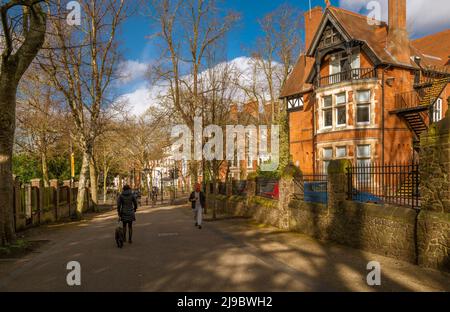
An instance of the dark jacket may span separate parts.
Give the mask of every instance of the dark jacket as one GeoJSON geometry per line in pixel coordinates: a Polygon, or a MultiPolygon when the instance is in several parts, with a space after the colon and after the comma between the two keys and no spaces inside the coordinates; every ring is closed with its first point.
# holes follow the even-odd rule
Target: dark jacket
{"type": "Polygon", "coordinates": [[[117,201],[117,208],[118,214],[122,221],[124,222],[128,222],[135,221],[135,213],[137,209],[137,202],[136,198],[131,190],[126,190],[120,195],[117,201]]]}
{"type": "MultiPolygon", "coordinates": [[[[200,203],[203,209],[206,207],[206,198],[204,193],[200,191],[200,203]]],[[[192,209],[195,209],[196,203],[195,199],[195,195],[196,191],[192,192],[189,198],[189,201],[190,199],[192,205],[192,209]]]]}

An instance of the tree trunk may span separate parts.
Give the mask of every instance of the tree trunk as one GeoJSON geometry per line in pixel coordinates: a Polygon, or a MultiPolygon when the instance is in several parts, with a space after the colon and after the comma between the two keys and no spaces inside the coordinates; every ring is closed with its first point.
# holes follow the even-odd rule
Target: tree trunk
{"type": "Polygon", "coordinates": [[[47,155],[45,151],[42,151],[41,154],[41,161],[42,171],[43,177],[44,187],[49,187],[50,185],[49,181],[48,166],[47,159],[47,155]]]}
{"type": "Polygon", "coordinates": [[[89,156],[88,152],[84,151],[83,154],[82,164],[78,186],[77,202],[77,206],[76,211],[77,218],[81,218],[82,215],[85,202],[86,190],[86,179],[89,167],[89,156]]]}
{"type": "MultiPolygon", "coordinates": [[[[212,181],[213,185],[214,195],[217,195],[216,189],[217,187],[217,180],[215,175],[213,173],[212,181]]],[[[217,218],[216,201],[215,199],[214,202],[212,212],[212,218],[215,219],[217,218]]]]}
{"type": "Polygon", "coordinates": [[[39,3],[28,2],[29,6],[23,6],[23,16],[24,22],[22,43],[17,49],[16,53],[13,53],[13,46],[19,42],[13,43],[13,35],[9,25],[16,23],[9,18],[8,10],[14,8],[14,5],[7,8],[8,5],[13,3],[1,1],[1,14],[0,18],[3,27],[2,38],[3,38],[2,47],[0,71],[0,242],[2,246],[8,245],[15,240],[15,233],[13,215],[13,196],[12,161],[15,126],[16,102],[16,94],[18,85],[23,75],[41,48],[45,40],[46,22],[46,14],[43,12],[39,3]]]}
{"type": "Polygon", "coordinates": [[[103,201],[105,205],[107,198],[107,178],[109,170],[106,165],[104,168],[103,173],[104,171],[103,178],[103,201]]]}
{"type": "Polygon", "coordinates": [[[122,181],[122,177],[123,176],[119,175],[119,180],[118,189],[119,195],[122,191],[123,185],[122,181]]]}
{"type": "Polygon", "coordinates": [[[13,219],[13,188],[12,165],[13,146],[15,126],[16,94],[16,89],[14,83],[1,75],[0,84],[0,170],[0,240],[1,246],[10,245],[15,239],[15,233],[13,219]]]}
{"type": "Polygon", "coordinates": [[[90,190],[91,198],[93,205],[93,210],[96,211],[98,206],[98,177],[93,158],[94,157],[90,157],[89,163],[90,183],[90,190]]]}

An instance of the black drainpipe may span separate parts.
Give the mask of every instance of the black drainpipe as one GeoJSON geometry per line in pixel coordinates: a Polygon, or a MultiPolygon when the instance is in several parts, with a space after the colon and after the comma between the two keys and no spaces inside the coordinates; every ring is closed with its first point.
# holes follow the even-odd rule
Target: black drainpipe
{"type": "Polygon", "coordinates": [[[382,160],[381,162],[383,166],[385,163],[385,86],[386,88],[385,81],[385,72],[392,66],[390,65],[389,64],[386,68],[382,69],[382,118],[381,123],[382,123],[381,127],[382,129],[381,138],[382,152],[381,154],[382,160]]]}

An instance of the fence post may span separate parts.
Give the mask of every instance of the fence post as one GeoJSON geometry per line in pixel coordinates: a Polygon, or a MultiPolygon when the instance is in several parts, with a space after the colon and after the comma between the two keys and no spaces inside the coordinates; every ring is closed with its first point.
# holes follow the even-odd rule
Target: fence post
{"type": "Polygon", "coordinates": [[[351,164],[350,160],[341,159],[343,160],[334,160],[330,161],[328,168],[328,184],[327,188],[328,196],[328,209],[337,209],[340,203],[346,200],[347,195],[349,186],[348,187],[347,173],[347,169],[351,168],[351,164]]]}
{"type": "Polygon", "coordinates": [[[450,272],[450,182],[449,178],[450,174],[450,109],[446,117],[439,122],[431,125],[427,133],[422,134],[421,139],[420,164],[420,182],[421,210],[418,216],[417,229],[417,260],[420,265],[450,272]]]}
{"type": "Polygon", "coordinates": [[[71,180],[64,180],[63,183],[64,186],[67,187],[68,192],[67,196],[68,206],[69,213],[69,217],[71,217],[71,211],[72,197],[71,180]]]}
{"type": "Polygon", "coordinates": [[[38,213],[38,224],[41,224],[41,218],[43,210],[44,196],[44,188],[43,183],[41,179],[33,179],[30,181],[32,187],[36,187],[38,190],[37,194],[38,196],[37,205],[36,209],[38,213]]]}
{"type": "Polygon", "coordinates": [[[28,223],[31,219],[31,223],[33,223],[32,216],[33,218],[32,199],[32,188],[31,184],[27,183],[29,184],[25,184],[24,188],[25,194],[25,215],[28,223]]]}
{"type": "Polygon", "coordinates": [[[54,201],[53,205],[54,203],[55,221],[59,220],[58,219],[58,212],[60,199],[59,198],[59,182],[57,179],[53,179],[51,180],[50,181],[50,186],[53,190],[54,193],[55,191],[54,201]]]}

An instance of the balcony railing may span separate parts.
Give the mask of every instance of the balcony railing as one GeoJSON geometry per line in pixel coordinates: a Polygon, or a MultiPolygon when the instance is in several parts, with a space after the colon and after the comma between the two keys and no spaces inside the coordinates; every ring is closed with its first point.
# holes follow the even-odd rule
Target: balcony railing
{"type": "Polygon", "coordinates": [[[415,91],[411,91],[407,92],[399,93],[395,94],[395,108],[396,110],[400,110],[412,108],[415,108],[419,106],[421,102],[421,97],[419,93],[415,91]]]}
{"type": "Polygon", "coordinates": [[[346,71],[343,71],[339,73],[323,77],[320,77],[318,83],[318,87],[323,87],[343,82],[359,80],[370,79],[377,77],[377,71],[373,68],[357,68],[346,71]]]}
{"type": "Polygon", "coordinates": [[[426,87],[432,84],[434,80],[439,79],[441,79],[450,76],[450,72],[448,68],[444,66],[432,66],[434,67],[425,68],[421,73],[420,71],[416,72],[415,80],[413,85],[417,88],[424,87],[426,87]]]}

